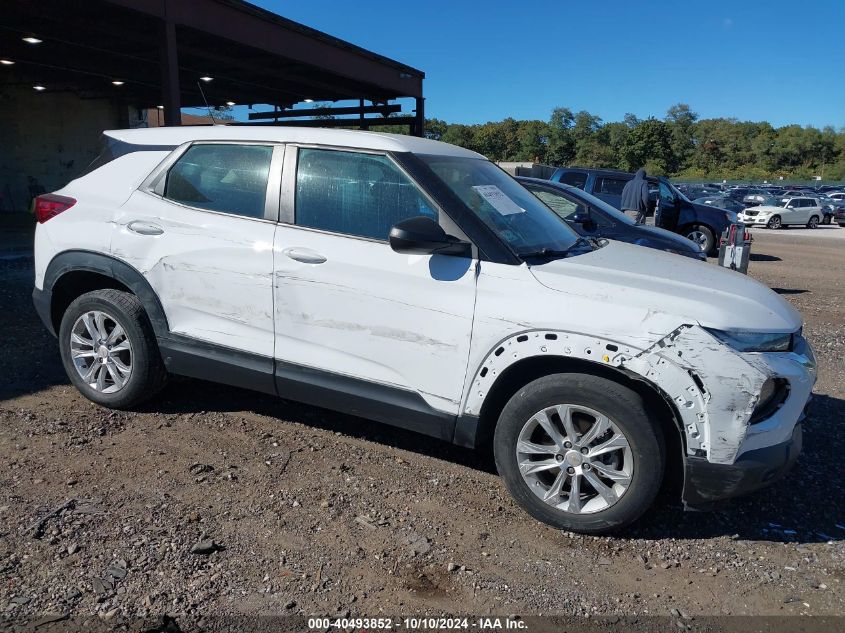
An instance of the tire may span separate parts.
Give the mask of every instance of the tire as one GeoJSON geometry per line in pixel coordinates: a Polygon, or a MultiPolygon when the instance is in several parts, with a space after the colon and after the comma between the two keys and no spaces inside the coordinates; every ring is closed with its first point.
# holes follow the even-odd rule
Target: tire
{"type": "Polygon", "coordinates": [[[702,225],[693,225],[684,230],[684,236],[698,245],[700,249],[708,255],[712,255],[715,251],[716,243],[714,233],[709,227],[702,225]]]}
{"type": "Polygon", "coordinates": [[[821,224],[824,225],[830,225],[832,222],[832,217],[833,216],[826,214],[822,220],[821,224]]]}
{"type": "Polygon", "coordinates": [[[83,294],[72,302],[64,313],[59,330],[60,353],[65,370],[71,382],[88,399],[102,406],[117,409],[129,408],[150,399],[164,386],[167,376],[150,322],[138,298],[130,293],[112,289],[101,289],[83,294]]]}
{"type": "Polygon", "coordinates": [[[818,216],[814,215],[809,219],[807,226],[807,228],[811,229],[815,229],[818,228],[819,224],[819,220],[818,216]]]}
{"type": "Polygon", "coordinates": [[[771,217],[766,226],[770,229],[775,230],[782,228],[783,226],[781,217],[779,215],[775,215],[771,217]]]}
{"type": "Polygon", "coordinates": [[[637,520],[652,504],[661,486],[665,462],[665,442],[659,426],[650,420],[642,400],[635,392],[611,380],[590,375],[561,373],[547,376],[525,385],[508,401],[499,418],[494,435],[494,452],[497,468],[507,488],[519,505],[537,520],[557,528],[587,534],[603,534],[618,530],[637,520]],[[547,419],[558,432],[558,441],[567,440],[558,410],[556,405],[568,405],[577,441],[573,447],[554,445],[552,437],[538,421],[541,413],[548,411],[547,419]],[[612,440],[617,443],[619,434],[627,441],[627,447],[614,448],[594,457],[590,453],[612,440]],[[610,502],[591,482],[597,475],[616,498],[610,502]],[[602,415],[608,421],[608,429],[591,439],[591,424],[597,424],[602,415]],[[620,484],[610,486],[611,480],[604,476],[608,473],[627,476],[627,489],[623,477],[619,477],[620,484]],[[581,492],[573,509],[572,489],[576,478],[581,492]],[[535,474],[528,471],[536,459],[544,462],[535,474]],[[527,452],[518,452],[518,447],[531,449],[527,452]]]}

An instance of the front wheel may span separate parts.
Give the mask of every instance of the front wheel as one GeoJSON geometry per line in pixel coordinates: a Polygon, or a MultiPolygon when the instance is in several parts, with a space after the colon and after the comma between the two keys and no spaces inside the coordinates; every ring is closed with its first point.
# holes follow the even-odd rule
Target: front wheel
{"type": "Polygon", "coordinates": [[[603,534],[622,528],[639,518],[652,503],[661,485],[665,459],[664,439],[659,428],[650,418],[639,395],[618,383],[596,376],[580,374],[554,374],[534,381],[520,389],[504,407],[495,430],[494,451],[498,470],[512,496],[533,517],[556,528],[590,534],[603,534]]]}
{"type": "Polygon", "coordinates": [[[807,228],[811,229],[815,229],[818,228],[819,224],[819,220],[818,216],[813,215],[809,220],[807,226],[807,228]]]}
{"type": "Polygon", "coordinates": [[[830,225],[832,222],[832,216],[830,215],[825,215],[821,223],[824,225],[830,225]]]}
{"type": "Polygon", "coordinates": [[[82,394],[95,403],[112,408],[127,408],[138,404],[154,396],[164,384],[167,376],[148,317],[137,297],[129,293],[111,289],[102,289],[83,294],[72,302],[64,313],[59,330],[60,351],[63,364],[70,380],[82,394]]]}
{"type": "Polygon", "coordinates": [[[708,227],[701,225],[694,225],[686,230],[685,237],[697,244],[702,251],[703,252],[709,255],[715,250],[715,237],[713,231],[708,227]]]}

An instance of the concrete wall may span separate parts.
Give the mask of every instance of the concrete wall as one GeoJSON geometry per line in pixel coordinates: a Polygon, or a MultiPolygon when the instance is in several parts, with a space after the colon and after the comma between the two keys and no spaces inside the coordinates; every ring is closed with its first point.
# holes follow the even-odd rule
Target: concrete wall
{"type": "Polygon", "coordinates": [[[0,90],[0,212],[28,210],[33,194],[57,190],[78,175],[99,153],[101,132],[105,129],[128,127],[133,110],[117,102],[99,99],[83,99],[70,92],[53,93],[36,91],[29,87],[3,86],[0,90]]]}

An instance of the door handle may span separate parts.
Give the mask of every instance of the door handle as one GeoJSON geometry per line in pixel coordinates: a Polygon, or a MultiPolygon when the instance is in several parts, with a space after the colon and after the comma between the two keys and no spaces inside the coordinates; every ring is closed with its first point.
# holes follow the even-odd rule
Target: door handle
{"type": "Polygon", "coordinates": [[[138,221],[133,221],[127,225],[128,230],[140,235],[145,235],[154,236],[163,234],[164,230],[159,226],[155,224],[138,221]]]}
{"type": "Polygon", "coordinates": [[[320,264],[327,261],[326,257],[317,252],[307,248],[301,247],[291,247],[283,250],[282,253],[294,260],[305,263],[314,264],[320,264]]]}

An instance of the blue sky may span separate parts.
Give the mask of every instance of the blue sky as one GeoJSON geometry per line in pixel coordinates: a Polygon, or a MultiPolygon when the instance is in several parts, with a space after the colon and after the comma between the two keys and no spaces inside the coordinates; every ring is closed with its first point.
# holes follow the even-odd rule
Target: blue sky
{"type": "Polygon", "coordinates": [[[585,109],[609,121],[621,120],[626,111],[641,117],[663,116],[669,105],[686,102],[703,117],[733,117],[743,120],[767,120],[775,125],[792,124],[845,127],[845,0],[770,1],[645,1],[607,0],[603,2],[558,0],[554,1],[386,0],[290,2],[286,0],[251,0],[259,6],[425,71],[426,115],[454,122],[477,123],[509,117],[547,120],[553,107],[566,106],[575,111],[585,109]]]}

